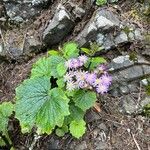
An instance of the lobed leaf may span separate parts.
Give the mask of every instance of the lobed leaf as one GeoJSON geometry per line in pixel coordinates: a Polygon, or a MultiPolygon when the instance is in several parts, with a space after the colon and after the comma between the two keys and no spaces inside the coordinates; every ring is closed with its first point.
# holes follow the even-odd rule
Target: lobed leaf
{"type": "Polygon", "coordinates": [[[61,66],[62,68],[62,63],[66,62],[64,61],[66,60],[62,57],[60,56],[56,56],[54,55],[49,57],[50,61],[49,63],[50,63],[49,69],[51,72],[51,76],[54,76],[52,77],[57,78],[61,75],[62,75],[59,71],[58,73],[58,69],[61,68],[62,71],[63,69],[63,74],[65,69],[63,68],[62,70],[61,66]],[[59,67],[57,66],[60,65],[59,67]]]}
{"type": "Polygon", "coordinates": [[[74,101],[76,106],[77,106],[83,110],[84,111],[88,109],[93,106],[96,100],[96,93],[91,91],[88,91],[80,90],[76,92],[73,98],[74,101]]]}
{"type": "Polygon", "coordinates": [[[12,113],[14,109],[14,105],[10,102],[3,102],[0,106],[0,130],[4,135],[7,134],[7,130],[8,122],[9,118],[8,118],[12,113]]]}
{"type": "Polygon", "coordinates": [[[90,70],[94,69],[99,65],[107,62],[103,57],[95,57],[91,59],[90,70]]]}
{"type": "Polygon", "coordinates": [[[61,78],[56,81],[56,82],[59,88],[63,88],[65,85],[64,79],[62,78],[61,78]]]}
{"type": "Polygon", "coordinates": [[[41,58],[34,64],[32,69],[31,72],[31,77],[38,77],[45,76],[50,77],[51,76],[50,61],[50,57],[46,58],[47,57],[42,57],[44,58],[41,58]]]}
{"type": "Polygon", "coordinates": [[[77,44],[73,42],[68,42],[70,43],[66,43],[63,48],[64,53],[64,57],[68,59],[71,58],[73,58],[78,57],[79,53],[78,45],[77,44]]]}
{"type": "Polygon", "coordinates": [[[86,126],[86,124],[84,120],[77,120],[79,121],[75,120],[71,122],[70,126],[69,130],[70,128],[70,133],[75,137],[79,139],[81,137],[82,137],[85,132],[86,128],[85,124],[86,126]]]}
{"type": "Polygon", "coordinates": [[[67,124],[67,125],[71,123],[71,121],[75,120],[79,121],[77,120],[82,120],[84,118],[85,112],[83,110],[76,106],[75,105],[74,103],[71,103],[69,107],[70,115],[65,118],[65,124],[67,124]]]}
{"type": "MultiPolygon", "coordinates": [[[[10,144],[11,142],[11,141],[9,137],[7,128],[9,119],[9,117],[12,113],[14,110],[14,105],[10,102],[3,102],[0,106],[0,132],[2,132],[2,134],[6,137],[10,144]]],[[[5,145],[5,143],[1,138],[0,136],[0,145],[3,146],[5,145]]]]}
{"type": "Polygon", "coordinates": [[[50,55],[59,55],[59,52],[55,50],[49,50],[48,53],[50,55]]]}
{"type": "Polygon", "coordinates": [[[61,77],[66,73],[67,69],[67,67],[66,67],[64,62],[62,62],[58,64],[57,67],[57,72],[60,77],[61,77]]]}
{"type": "Polygon", "coordinates": [[[21,125],[22,131],[27,132],[28,132],[36,125],[38,129],[38,132],[43,133],[51,133],[52,129],[57,125],[58,126],[62,126],[64,119],[65,116],[69,115],[69,106],[68,104],[69,100],[61,89],[57,88],[52,89],[50,90],[51,86],[50,81],[48,77],[37,77],[39,78],[34,78],[26,80],[16,89],[16,100],[17,98],[16,105],[16,118],[19,119],[21,125]]]}

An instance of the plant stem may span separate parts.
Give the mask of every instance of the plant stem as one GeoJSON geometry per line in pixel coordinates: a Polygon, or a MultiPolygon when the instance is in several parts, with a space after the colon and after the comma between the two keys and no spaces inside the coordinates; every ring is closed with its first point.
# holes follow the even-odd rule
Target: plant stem
{"type": "Polygon", "coordinates": [[[12,148],[11,147],[11,145],[6,137],[6,136],[3,135],[1,131],[0,134],[0,136],[5,143],[8,149],[12,148]]]}

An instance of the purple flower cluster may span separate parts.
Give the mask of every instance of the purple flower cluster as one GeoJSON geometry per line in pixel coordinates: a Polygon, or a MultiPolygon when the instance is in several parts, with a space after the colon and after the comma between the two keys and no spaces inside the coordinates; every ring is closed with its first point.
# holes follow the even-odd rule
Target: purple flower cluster
{"type": "Polygon", "coordinates": [[[88,57],[84,55],[82,55],[77,58],[73,58],[68,60],[68,62],[67,60],[65,64],[68,69],[76,69],[83,66],[87,61],[88,59],[88,57]]]}
{"type": "Polygon", "coordinates": [[[66,82],[66,86],[67,90],[71,91],[77,89],[95,89],[97,93],[103,94],[108,92],[110,86],[112,81],[112,77],[108,74],[107,69],[105,65],[100,65],[92,72],[84,71],[83,68],[80,68],[87,62],[88,58],[88,57],[84,55],[82,55],[77,58],[73,58],[69,60],[66,63],[67,68],[68,66],[68,71],[64,77],[64,81],[66,82]]]}

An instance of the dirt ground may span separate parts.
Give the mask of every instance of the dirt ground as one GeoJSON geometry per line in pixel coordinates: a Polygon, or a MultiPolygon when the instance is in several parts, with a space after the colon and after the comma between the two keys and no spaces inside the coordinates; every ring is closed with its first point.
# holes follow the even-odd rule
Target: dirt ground
{"type": "MultiPolygon", "coordinates": [[[[140,114],[130,115],[126,115],[119,112],[118,107],[120,102],[121,96],[117,98],[112,97],[111,94],[108,94],[104,97],[98,101],[100,111],[98,111],[94,108],[88,111],[85,118],[88,123],[87,126],[87,131],[85,135],[79,140],[74,139],[68,134],[61,138],[60,138],[53,134],[51,135],[44,135],[38,139],[33,148],[33,150],[43,150],[62,149],[66,150],[73,149],[80,150],[84,149],[89,150],[100,150],[103,145],[103,149],[110,150],[150,150],[150,119],[145,117],[140,114]]],[[[3,61],[0,65],[0,103],[7,101],[14,101],[15,93],[15,88],[25,79],[30,75],[30,71],[33,63],[40,57],[46,53],[41,53],[31,59],[22,62],[10,61],[3,61]]],[[[14,147],[18,150],[27,150],[33,144],[34,138],[34,129],[32,133],[24,135],[20,132],[20,129],[18,121],[12,117],[9,122],[11,129],[9,129],[9,133],[14,147]]],[[[133,6],[138,9],[141,6],[133,5],[135,2],[127,1],[121,1],[118,6],[118,9],[121,13],[121,17],[129,20],[145,30],[149,31],[149,20],[145,20],[144,22],[138,18],[136,18],[132,13],[133,6]]],[[[140,86],[138,92],[129,94],[138,99],[140,89],[140,86]]],[[[78,25],[72,35],[73,36],[80,32],[81,29],[77,28],[81,25],[78,25]]],[[[88,21],[89,17],[84,20],[83,26],[88,21]]],[[[145,95],[144,89],[141,93],[141,95],[145,95]]],[[[110,9],[114,6],[109,5],[110,9]]],[[[67,37],[70,39],[73,37],[67,37]]]]}

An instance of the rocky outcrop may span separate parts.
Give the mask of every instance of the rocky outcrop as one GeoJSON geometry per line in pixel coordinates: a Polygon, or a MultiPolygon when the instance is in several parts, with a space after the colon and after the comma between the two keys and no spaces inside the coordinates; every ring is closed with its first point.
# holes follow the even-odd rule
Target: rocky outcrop
{"type": "Polygon", "coordinates": [[[131,42],[135,40],[142,40],[142,37],[140,29],[132,29],[131,32],[128,32],[126,33],[125,29],[128,28],[130,29],[130,27],[126,27],[126,24],[123,24],[119,18],[119,16],[109,10],[100,8],[95,12],[93,16],[89,22],[85,27],[83,31],[76,37],[75,36],[75,41],[77,41],[81,46],[85,46],[89,44],[89,42],[94,41],[96,41],[99,45],[103,47],[104,50],[109,50],[113,48],[119,46],[117,45],[128,43],[126,42],[131,42]]]}
{"type": "Polygon", "coordinates": [[[113,76],[113,80],[114,84],[116,83],[129,82],[139,79],[140,79],[145,76],[149,76],[150,74],[150,65],[149,61],[145,60],[142,56],[138,56],[137,59],[137,61],[133,62],[135,61],[130,60],[130,56],[128,55],[124,56],[118,56],[118,57],[113,59],[112,61],[109,65],[110,69],[110,71],[112,71],[113,76]]]}
{"type": "Polygon", "coordinates": [[[12,1],[6,0],[2,0],[3,2],[4,7],[5,5],[6,12],[10,22],[13,23],[22,23],[27,21],[32,18],[33,18],[41,13],[41,12],[43,8],[44,7],[48,7],[48,4],[50,4],[50,0],[24,0],[26,1],[18,0],[14,0],[16,1],[12,0],[12,1]]]}
{"type": "Polygon", "coordinates": [[[73,28],[75,24],[69,13],[67,11],[62,5],[59,5],[57,8],[56,12],[52,20],[50,20],[49,24],[46,28],[43,33],[43,42],[47,45],[51,46],[52,45],[57,44],[67,36],[65,35],[69,35],[68,34],[73,28]]]}

